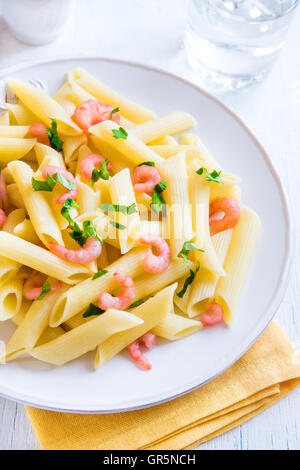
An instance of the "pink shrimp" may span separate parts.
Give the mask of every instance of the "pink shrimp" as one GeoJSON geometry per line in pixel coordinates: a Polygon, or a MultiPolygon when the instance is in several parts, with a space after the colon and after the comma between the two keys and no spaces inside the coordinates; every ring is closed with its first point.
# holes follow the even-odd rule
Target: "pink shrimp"
{"type": "Polygon", "coordinates": [[[0,229],[4,224],[5,222],[7,217],[6,216],[5,212],[1,209],[0,210],[0,229]]]}
{"type": "Polygon", "coordinates": [[[102,243],[92,236],[87,239],[85,247],[77,250],[70,250],[61,245],[51,242],[48,243],[49,249],[55,255],[64,260],[72,263],[83,264],[87,264],[97,259],[101,255],[102,249],[102,243]]]}
{"type": "Polygon", "coordinates": [[[10,208],[10,204],[7,191],[5,180],[4,176],[0,168],[0,208],[7,213],[8,212],[10,208]]]}
{"type": "Polygon", "coordinates": [[[131,277],[124,272],[118,269],[113,275],[116,281],[121,284],[123,288],[120,295],[118,297],[114,297],[106,292],[102,292],[99,297],[98,302],[98,307],[103,310],[108,310],[106,309],[113,308],[119,310],[125,310],[132,302],[135,296],[135,290],[133,281],[131,277]]]}
{"type": "Polygon", "coordinates": [[[52,177],[53,175],[57,173],[61,175],[68,180],[76,185],[75,189],[68,191],[64,194],[54,201],[56,204],[61,204],[63,205],[68,198],[75,200],[77,196],[78,192],[78,183],[72,174],[66,170],[60,167],[56,166],[46,166],[43,171],[43,178],[46,179],[48,174],[52,177]]]}
{"type": "MultiPolygon", "coordinates": [[[[90,154],[83,158],[83,159],[80,164],[80,171],[81,175],[85,177],[86,179],[90,181],[92,177],[93,170],[96,168],[101,166],[105,159],[103,156],[95,154],[90,154]]],[[[110,162],[108,162],[107,167],[108,171],[109,170],[113,167],[112,166],[110,162]]]]}
{"type": "Polygon", "coordinates": [[[49,138],[47,134],[47,128],[44,124],[38,123],[34,123],[36,124],[32,124],[29,128],[29,131],[32,136],[38,139],[39,142],[45,145],[48,145],[49,147],[50,143],[49,138]]]}
{"type": "Polygon", "coordinates": [[[213,235],[228,229],[234,228],[238,222],[240,217],[240,208],[238,204],[234,199],[226,198],[219,198],[210,203],[209,219],[211,234],[213,235]],[[217,218],[216,215],[223,212],[225,215],[220,219],[217,218]]]}
{"type": "MultiPolygon", "coordinates": [[[[23,288],[23,296],[28,300],[34,300],[38,298],[42,293],[42,286],[45,281],[46,281],[47,277],[41,274],[35,274],[30,278],[25,281],[23,288]]],[[[51,285],[50,287],[52,292],[58,289],[62,286],[62,282],[61,281],[57,281],[57,282],[51,285]]]]}
{"type": "Polygon", "coordinates": [[[135,168],[131,176],[132,184],[133,182],[133,187],[135,192],[146,193],[152,195],[155,186],[162,181],[162,179],[157,169],[154,167],[146,165],[142,165],[135,168]]]}
{"type": "Polygon", "coordinates": [[[147,370],[151,370],[152,366],[150,361],[142,354],[140,346],[142,344],[149,350],[153,348],[156,344],[156,336],[149,332],[144,335],[136,340],[128,346],[128,351],[130,356],[142,369],[147,370]]]}
{"type": "Polygon", "coordinates": [[[170,248],[167,242],[163,239],[159,237],[148,234],[144,235],[140,238],[140,242],[144,244],[153,245],[156,249],[158,255],[154,255],[150,247],[147,255],[144,259],[143,264],[145,271],[152,273],[160,273],[164,271],[168,268],[170,261],[170,252],[171,254],[170,248]]]}
{"type": "Polygon", "coordinates": [[[111,114],[114,108],[110,105],[107,105],[98,100],[94,99],[91,99],[84,102],[77,106],[71,118],[83,131],[83,133],[87,134],[90,127],[96,124],[110,119],[120,125],[120,117],[119,113],[115,113],[111,114]]]}
{"type": "Polygon", "coordinates": [[[222,322],[224,316],[224,312],[222,307],[220,304],[216,303],[212,303],[207,306],[207,307],[205,312],[201,314],[199,318],[203,326],[212,326],[222,322]]]}

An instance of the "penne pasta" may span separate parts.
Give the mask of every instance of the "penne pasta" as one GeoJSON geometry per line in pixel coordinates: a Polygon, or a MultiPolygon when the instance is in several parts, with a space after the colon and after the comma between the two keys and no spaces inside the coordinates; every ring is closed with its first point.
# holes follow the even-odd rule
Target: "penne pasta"
{"type": "Polygon", "coordinates": [[[153,334],[165,339],[172,341],[182,339],[190,335],[195,333],[200,330],[202,326],[201,322],[183,317],[174,313],[169,313],[166,317],[151,330],[153,334]]]}
{"type": "Polygon", "coordinates": [[[150,330],[156,325],[164,320],[168,314],[172,306],[173,296],[177,285],[176,283],[162,290],[152,298],[148,300],[142,305],[132,310],[132,314],[143,322],[141,324],[130,330],[116,334],[108,338],[107,340],[100,343],[97,349],[94,365],[97,368],[103,365],[127,346],[150,330]]]}
{"type": "Polygon", "coordinates": [[[0,137],[0,161],[6,163],[23,158],[32,149],[36,142],[36,139],[30,139],[7,137],[0,137]]]}
{"type": "Polygon", "coordinates": [[[14,279],[10,279],[0,286],[0,321],[3,321],[9,319],[15,315],[19,310],[21,306],[22,300],[22,292],[23,284],[21,280],[14,279]]]}
{"type": "Polygon", "coordinates": [[[36,348],[31,351],[32,356],[40,360],[57,365],[62,365],[75,359],[90,351],[94,350],[98,345],[117,333],[129,330],[141,324],[142,320],[131,313],[110,309],[102,315],[95,319],[69,331],[63,335],[52,341],[36,348]]]}
{"type": "Polygon", "coordinates": [[[41,243],[36,233],[30,220],[31,219],[24,219],[23,221],[16,225],[12,233],[18,237],[19,237],[33,244],[37,244],[41,243]]]}
{"type": "Polygon", "coordinates": [[[12,126],[14,125],[8,126],[2,125],[0,128],[0,137],[5,138],[3,137],[14,138],[23,138],[28,134],[29,130],[29,126],[12,126]]]}

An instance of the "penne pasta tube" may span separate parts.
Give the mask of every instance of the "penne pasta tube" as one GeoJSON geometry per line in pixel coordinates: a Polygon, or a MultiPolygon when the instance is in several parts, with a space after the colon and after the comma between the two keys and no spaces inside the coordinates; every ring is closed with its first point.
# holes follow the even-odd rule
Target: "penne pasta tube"
{"type": "MultiPolygon", "coordinates": [[[[188,289],[183,299],[177,297],[175,300],[176,305],[181,309],[181,301],[185,299],[186,302],[183,311],[190,317],[194,317],[204,312],[209,303],[213,301],[217,284],[220,277],[218,274],[201,267],[192,285],[188,289]]],[[[224,265],[225,259],[227,254],[233,231],[233,229],[229,229],[213,236],[212,239],[213,246],[222,266],[224,265]]]]}
{"type": "Polygon", "coordinates": [[[14,160],[18,160],[22,158],[32,149],[36,142],[36,139],[13,138],[11,137],[0,137],[0,161],[6,163],[10,162],[14,160]]]}
{"type": "Polygon", "coordinates": [[[148,300],[142,305],[132,310],[133,315],[143,321],[141,324],[130,330],[115,334],[99,344],[96,354],[94,363],[96,368],[100,367],[134,341],[152,329],[156,325],[164,320],[170,311],[173,301],[174,292],[177,286],[176,283],[157,293],[155,296],[148,300]]]}
{"type": "Polygon", "coordinates": [[[159,117],[145,123],[140,124],[130,129],[130,133],[134,135],[147,144],[166,136],[179,133],[184,131],[194,126],[196,123],[195,119],[189,114],[181,111],[176,111],[178,112],[173,112],[165,116],[159,117]]]}
{"type": "Polygon", "coordinates": [[[58,152],[54,149],[46,145],[40,143],[36,143],[34,147],[35,155],[36,155],[36,159],[40,167],[40,172],[45,166],[49,165],[53,165],[65,168],[65,165],[64,160],[61,153],[58,152]],[[47,161],[46,157],[50,158],[47,161]]]}
{"type": "Polygon", "coordinates": [[[98,80],[85,70],[81,68],[77,68],[69,73],[69,82],[72,84],[73,80],[81,87],[96,98],[104,103],[112,105],[114,107],[119,107],[122,115],[129,120],[136,124],[144,122],[155,118],[155,114],[151,111],[139,104],[135,103],[116,92],[98,80]]]}
{"type": "Polygon", "coordinates": [[[12,116],[17,125],[30,125],[38,122],[39,121],[38,117],[33,114],[23,103],[20,102],[16,104],[9,103],[5,103],[9,111],[10,116],[12,116]]]}
{"type": "Polygon", "coordinates": [[[21,209],[16,209],[9,213],[5,222],[2,229],[6,232],[11,233],[13,234],[14,232],[15,227],[24,220],[26,215],[24,209],[20,208],[21,209]]]}
{"type": "Polygon", "coordinates": [[[0,137],[5,138],[3,137],[14,138],[23,138],[28,134],[29,128],[29,126],[16,126],[10,125],[12,126],[7,125],[7,126],[2,125],[0,128],[0,137]]]}
{"type": "Polygon", "coordinates": [[[56,365],[62,365],[75,359],[90,351],[94,350],[98,344],[103,343],[112,336],[118,333],[135,328],[138,325],[142,324],[142,320],[138,317],[128,312],[110,309],[98,317],[78,327],[71,330],[63,335],[52,341],[36,348],[31,351],[32,356],[40,360],[56,365]]]}
{"type": "Polygon", "coordinates": [[[90,126],[89,132],[100,140],[110,144],[114,148],[135,166],[146,161],[152,161],[156,163],[160,163],[164,160],[149,148],[149,147],[129,131],[128,135],[126,139],[117,139],[114,137],[113,130],[119,129],[118,125],[112,121],[106,121],[91,127],[90,126]]]}
{"type": "Polygon", "coordinates": [[[22,294],[23,284],[21,280],[11,279],[5,283],[0,285],[0,321],[4,321],[14,316],[19,310],[21,306],[22,300],[22,294]]]}
{"type": "Polygon", "coordinates": [[[1,256],[0,257],[0,286],[4,284],[15,277],[17,273],[21,266],[20,263],[17,262],[8,258],[1,256]]]}
{"type": "Polygon", "coordinates": [[[3,174],[5,181],[6,184],[9,184],[14,183],[14,180],[12,175],[8,167],[4,167],[6,168],[1,169],[1,173],[3,174]]]}
{"type": "Polygon", "coordinates": [[[31,219],[24,219],[23,221],[16,225],[13,231],[13,234],[31,243],[38,245],[40,241],[36,233],[30,220],[31,219]]]}
{"type": "Polygon", "coordinates": [[[10,121],[9,119],[9,115],[8,111],[4,112],[0,112],[0,126],[9,126],[10,121]]]}
{"type": "Polygon", "coordinates": [[[32,187],[32,179],[34,174],[30,167],[23,162],[12,162],[8,165],[12,173],[20,193],[24,201],[28,213],[36,233],[42,242],[47,246],[48,242],[52,241],[58,244],[62,245],[63,243],[60,230],[54,215],[42,191],[34,191],[32,187]]]}
{"type": "Polygon", "coordinates": [[[99,206],[100,202],[100,192],[99,190],[95,191],[88,185],[78,180],[78,187],[79,189],[77,199],[77,203],[78,203],[80,207],[79,211],[80,215],[89,212],[93,212],[97,210],[99,206]]]}
{"type": "Polygon", "coordinates": [[[175,257],[179,254],[183,247],[184,242],[193,239],[194,235],[192,223],[192,218],[188,187],[188,179],[185,158],[185,153],[183,152],[167,160],[163,163],[158,168],[162,178],[168,183],[164,193],[168,211],[168,219],[170,226],[170,244],[172,252],[172,256],[175,257]]]}
{"type": "Polygon", "coordinates": [[[64,158],[66,163],[69,164],[72,160],[72,158],[77,150],[83,145],[87,145],[87,136],[83,135],[78,135],[80,136],[67,136],[63,137],[64,145],[64,158]]]}
{"type": "Polygon", "coordinates": [[[2,256],[17,262],[21,260],[24,265],[62,281],[68,284],[75,284],[88,276],[88,270],[86,266],[67,262],[62,260],[47,250],[8,233],[2,231],[0,234],[0,256],[2,256]]]}
{"type": "Polygon", "coordinates": [[[132,184],[129,169],[127,168],[112,177],[110,180],[110,190],[111,200],[114,205],[126,206],[127,207],[132,207],[136,211],[129,214],[123,214],[121,211],[112,213],[109,212],[110,224],[115,227],[115,232],[112,236],[119,241],[121,252],[122,254],[127,253],[134,245],[140,229],[140,218],[137,209],[135,195],[132,184]]]}
{"type": "Polygon", "coordinates": [[[14,184],[9,184],[7,187],[7,192],[9,200],[12,206],[13,206],[19,209],[26,210],[24,202],[16,183],[12,183],[14,184]]]}
{"type": "Polygon", "coordinates": [[[26,107],[46,125],[50,127],[51,125],[51,118],[55,118],[57,120],[59,133],[60,132],[67,135],[77,135],[81,134],[81,130],[69,119],[63,107],[42,90],[28,83],[15,79],[9,81],[9,85],[13,91],[26,107]]]}
{"type": "Polygon", "coordinates": [[[165,339],[172,341],[182,339],[198,331],[202,328],[202,323],[198,321],[189,319],[174,313],[170,313],[150,331],[154,334],[165,339]]]}
{"type": "Polygon", "coordinates": [[[50,326],[54,327],[58,326],[74,316],[79,312],[87,308],[91,302],[94,302],[102,291],[106,291],[110,292],[116,289],[116,284],[112,275],[118,270],[123,270],[130,276],[134,278],[142,273],[143,269],[143,265],[142,262],[147,253],[148,248],[140,247],[132,250],[128,253],[120,258],[105,269],[109,272],[101,277],[94,280],[90,278],[71,288],[58,299],[54,307],[50,317],[50,326]]]}
{"type": "Polygon", "coordinates": [[[47,328],[48,327],[49,315],[52,308],[59,295],[61,294],[61,289],[56,291],[47,293],[45,297],[41,300],[35,300],[31,305],[18,327],[6,345],[6,362],[15,359],[20,356],[31,351],[37,343],[39,339],[47,328]]]}
{"type": "Polygon", "coordinates": [[[230,325],[233,323],[237,310],[239,301],[241,297],[253,258],[254,253],[261,225],[258,215],[252,210],[246,207],[242,207],[240,220],[234,229],[227,256],[226,256],[224,268],[226,272],[226,277],[220,278],[216,288],[215,297],[216,301],[222,305],[224,312],[224,319],[226,323],[230,325]]]}

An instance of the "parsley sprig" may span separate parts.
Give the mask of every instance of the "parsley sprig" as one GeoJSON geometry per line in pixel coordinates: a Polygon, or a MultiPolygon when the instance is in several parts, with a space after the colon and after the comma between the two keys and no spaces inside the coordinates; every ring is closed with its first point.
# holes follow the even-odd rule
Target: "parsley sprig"
{"type": "Polygon", "coordinates": [[[139,167],[144,165],[152,167],[155,167],[155,162],[151,161],[146,161],[142,163],[136,166],[139,167]]]}
{"type": "Polygon", "coordinates": [[[210,182],[221,183],[223,183],[223,181],[220,175],[221,175],[221,171],[213,170],[210,174],[207,169],[208,168],[202,167],[200,169],[195,172],[199,175],[207,174],[206,175],[206,180],[210,182]]]}
{"type": "Polygon", "coordinates": [[[128,136],[128,134],[124,128],[120,127],[118,128],[120,129],[114,129],[112,130],[113,136],[116,139],[121,139],[126,140],[128,136]]]}
{"type": "Polygon", "coordinates": [[[163,205],[167,204],[166,203],[162,194],[162,193],[167,187],[167,182],[163,180],[160,183],[156,184],[156,185],[153,190],[152,202],[151,203],[151,208],[155,213],[159,213],[161,210],[163,205]]]}
{"type": "Polygon", "coordinates": [[[183,247],[179,255],[180,256],[184,259],[184,263],[188,266],[189,265],[188,260],[188,256],[190,251],[193,250],[201,252],[204,252],[204,250],[200,249],[196,244],[196,243],[192,241],[188,241],[183,244],[183,247]]]}
{"type": "Polygon", "coordinates": [[[120,230],[125,230],[126,228],[126,226],[117,222],[111,220],[109,221],[112,226],[120,230]]]}
{"type": "Polygon", "coordinates": [[[52,192],[57,183],[59,183],[67,189],[72,190],[76,188],[76,184],[73,182],[67,179],[59,173],[55,173],[52,178],[49,174],[47,174],[46,180],[37,180],[34,178],[32,178],[32,186],[35,192],[36,191],[43,191],[52,192]]]}
{"type": "Polygon", "coordinates": [[[108,163],[108,159],[106,158],[101,165],[99,170],[96,168],[95,167],[92,173],[92,179],[91,177],[92,187],[100,178],[104,180],[109,180],[110,174],[109,176],[109,172],[107,168],[108,163]]]}
{"type": "Polygon", "coordinates": [[[87,309],[83,314],[83,318],[87,318],[91,316],[98,316],[104,313],[105,311],[101,309],[97,306],[91,303],[87,309]]]}
{"type": "Polygon", "coordinates": [[[37,297],[37,300],[42,300],[49,291],[51,291],[51,287],[48,281],[44,283],[43,283],[42,287],[42,291],[39,297],[37,297]]]}
{"type": "Polygon", "coordinates": [[[63,146],[64,142],[62,141],[58,135],[57,130],[57,120],[53,118],[51,118],[51,128],[47,128],[47,135],[48,135],[51,147],[57,151],[60,152],[63,150],[63,146]]]}
{"type": "Polygon", "coordinates": [[[131,309],[135,308],[143,304],[147,299],[140,299],[136,301],[131,304],[130,304],[128,308],[131,309]]]}
{"type": "Polygon", "coordinates": [[[80,207],[72,198],[68,198],[65,202],[61,210],[61,214],[68,222],[71,227],[72,227],[76,224],[75,223],[70,214],[70,211],[72,207],[80,208],[80,207]]]}
{"type": "Polygon", "coordinates": [[[113,114],[117,113],[121,110],[119,109],[121,108],[117,107],[113,109],[110,114],[109,119],[112,120],[113,114]]]}
{"type": "Polygon", "coordinates": [[[175,294],[180,298],[183,298],[189,286],[190,285],[192,284],[196,276],[196,275],[200,268],[200,264],[199,261],[196,268],[194,272],[191,268],[190,271],[190,276],[185,280],[184,285],[181,291],[175,294]]]}
{"type": "Polygon", "coordinates": [[[92,278],[92,280],[95,280],[99,278],[108,273],[108,271],[104,269],[100,271],[99,271],[96,273],[95,274],[92,278]]]}
{"type": "Polygon", "coordinates": [[[93,236],[103,244],[103,240],[102,239],[98,234],[91,220],[88,220],[83,222],[82,229],[75,223],[72,231],[68,232],[70,237],[72,238],[82,247],[84,246],[88,238],[92,237],[93,236]]]}
{"type": "Polygon", "coordinates": [[[132,215],[133,213],[137,213],[138,211],[136,204],[134,202],[133,204],[129,206],[113,204],[104,203],[99,206],[103,211],[112,212],[120,212],[125,215],[132,215]]]}

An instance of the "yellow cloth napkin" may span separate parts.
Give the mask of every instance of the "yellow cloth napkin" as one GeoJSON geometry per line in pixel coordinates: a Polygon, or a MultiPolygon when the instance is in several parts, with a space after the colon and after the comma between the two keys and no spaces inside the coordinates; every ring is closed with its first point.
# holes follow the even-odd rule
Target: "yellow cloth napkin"
{"type": "Polygon", "coordinates": [[[300,384],[300,361],[288,339],[278,325],[273,322],[253,346],[238,362],[216,379],[195,391],[170,402],[151,408],[125,413],[106,415],[87,415],[67,414],[36,409],[27,407],[27,411],[39,441],[43,449],[68,450],[78,449],[95,450],[135,450],[139,449],[164,450],[191,449],[212,438],[227,431],[251,418],[279,400],[300,384]]]}

